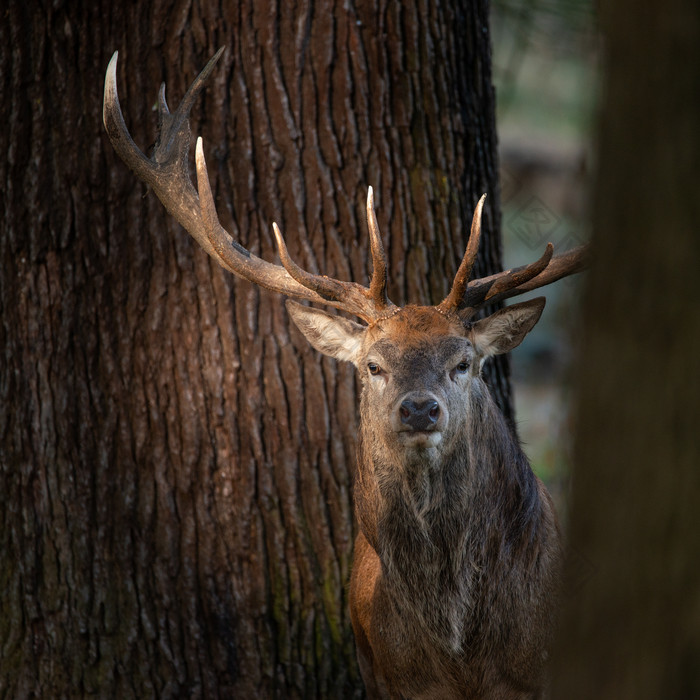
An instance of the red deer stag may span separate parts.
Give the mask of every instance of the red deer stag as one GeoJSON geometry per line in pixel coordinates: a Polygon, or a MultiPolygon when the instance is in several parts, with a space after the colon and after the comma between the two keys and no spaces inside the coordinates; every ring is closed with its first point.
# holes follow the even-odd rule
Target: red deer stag
{"type": "Polygon", "coordinates": [[[291,260],[277,225],[273,225],[282,266],[264,262],[235,242],[221,226],[216,213],[200,138],[196,148],[197,192],[188,175],[189,110],[222,51],[218,52],[190,87],[176,113],[170,114],[162,85],[159,96],[160,134],[151,160],[133,142],[123,120],[116,87],[116,52],[107,68],[103,121],[115,150],[140,179],[151,186],[163,204],[209,254],[226,269],[271,291],[341,309],[363,320],[363,324],[288,300],[287,307],[295,323],[318,351],[355,365],[362,380],[360,439],[354,493],[358,530],[350,592],[350,605],[360,667],[369,695],[374,698],[536,698],[541,694],[544,662],[553,620],[561,550],[557,521],[548,493],[533,471],[479,375],[486,358],[515,348],[536,323],[546,302],[541,298],[509,306],[482,320],[471,321],[478,308],[544,285],[584,267],[583,249],[553,258],[551,243],[537,262],[468,283],[478,246],[483,198],[477,205],[465,254],[447,298],[436,306],[395,306],[386,295],[386,262],[369,188],[367,210],[373,271],[369,287],[307,273],[291,260]]]}

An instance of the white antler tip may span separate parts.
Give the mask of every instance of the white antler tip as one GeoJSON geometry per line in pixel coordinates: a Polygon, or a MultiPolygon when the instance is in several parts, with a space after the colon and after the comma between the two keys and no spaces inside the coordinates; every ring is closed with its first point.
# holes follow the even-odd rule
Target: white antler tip
{"type": "Polygon", "coordinates": [[[205,166],[205,160],[203,150],[203,141],[201,136],[197,137],[196,144],[195,154],[196,162],[198,169],[202,166],[205,166]]]}
{"type": "Polygon", "coordinates": [[[287,264],[291,262],[287,250],[286,244],[283,237],[281,232],[276,222],[273,222],[272,226],[279,254],[285,268],[288,269],[287,264]]]}
{"type": "Polygon", "coordinates": [[[112,56],[108,64],[105,77],[105,96],[111,93],[116,93],[116,69],[118,57],[118,51],[115,51],[112,56]]]}
{"type": "Polygon", "coordinates": [[[473,220],[475,224],[477,221],[480,223],[484,203],[487,196],[485,192],[480,198],[476,206],[474,211],[474,215],[473,220]]]}

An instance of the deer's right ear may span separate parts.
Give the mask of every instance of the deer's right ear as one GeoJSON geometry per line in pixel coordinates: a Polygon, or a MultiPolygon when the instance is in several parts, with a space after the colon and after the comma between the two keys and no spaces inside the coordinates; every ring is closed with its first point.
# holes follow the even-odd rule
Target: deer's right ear
{"type": "Polygon", "coordinates": [[[545,297],[539,297],[528,301],[508,306],[488,317],[475,322],[472,326],[470,333],[470,337],[478,354],[484,357],[488,357],[508,352],[519,345],[524,338],[538,321],[545,306],[545,297]]]}
{"type": "Polygon", "coordinates": [[[291,300],[287,300],[286,305],[288,311],[296,325],[315,349],[324,354],[340,360],[356,363],[358,359],[364,336],[366,327],[347,319],[316,308],[305,306],[291,300]]]}

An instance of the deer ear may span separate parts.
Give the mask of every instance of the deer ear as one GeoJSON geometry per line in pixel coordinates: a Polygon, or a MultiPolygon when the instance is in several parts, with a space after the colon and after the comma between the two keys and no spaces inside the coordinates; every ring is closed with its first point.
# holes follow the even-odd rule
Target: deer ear
{"type": "Polygon", "coordinates": [[[366,327],[347,319],[316,308],[305,306],[287,299],[286,306],[291,317],[299,329],[315,349],[324,354],[345,361],[356,362],[362,345],[366,327]]]}
{"type": "Polygon", "coordinates": [[[545,306],[545,297],[540,297],[532,300],[512,305],[500,310],[488,317],[474,323],[471,329],[470,338],[478,354],[485,357],[506,353],[518,346],[538,321],[545,306]]]}

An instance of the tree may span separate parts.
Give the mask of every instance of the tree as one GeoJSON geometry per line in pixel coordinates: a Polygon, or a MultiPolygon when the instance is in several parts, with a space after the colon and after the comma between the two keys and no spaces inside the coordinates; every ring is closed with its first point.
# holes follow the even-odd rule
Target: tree
{"type": "Polygon", "coordinates": [[[700,344],[700,293],[697,281],[697,262],[700,258],[699,216],[700,106],[700,7],[689,0],[678,0],[668,5],[622,1],[601,7],[601,21],[607,42],[606,83],[600,121],[598,176],[595,189],[594,220],[596,262],[589,276],[584,305],[571,533],[572,548],[587,565],[588,576],[566,599],[560,638],[554,698],[646,699],[700,697],[700,471],[698,351],[700,344]]]}
{"type": "MultiPolygon", "coordinates": [[[[112,51],[120,49],[119,90],[132,134],[144,151],[157,134],[153,106],[159,82],[165,79],[169,101],[176,104],[190,81],[221,44],[229,46],[193,114],[193,131],[204,136],[221,221],[242,243],[267,260],[275,259],[270,223],[279,221],[295,257],[305,268],[364,282],[368,266],[364,202],[367,184],[374,185],[390,262],[390,295],[396,302],[441,300],[462,254],[473,207],[481,192],[488,192],[478,276],[500,270],[498,195],[487,3],[446,0],[440,3],[240,2],[221,10],[213,4],[78,2],[37,7],[11,0],[0,22],[2,224],[0,423],[1,512],[0,693],[3,697],[272,697],[354,696],[361,693],[345,601],[353,531],[350,500],[356,422],[353,370],[319,359],[291,327],[281,300],[223,272],[201,252],[117,159],[101,127],[102,78],[112,51]]],[[[491,374],[495,392],[509,410],[505,364],[491,374]]]]}

